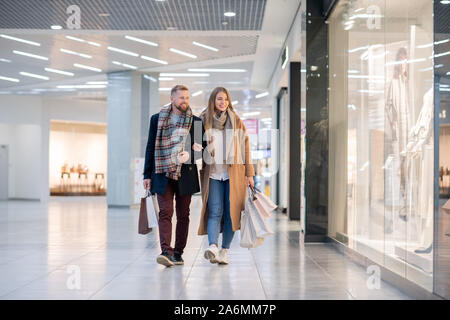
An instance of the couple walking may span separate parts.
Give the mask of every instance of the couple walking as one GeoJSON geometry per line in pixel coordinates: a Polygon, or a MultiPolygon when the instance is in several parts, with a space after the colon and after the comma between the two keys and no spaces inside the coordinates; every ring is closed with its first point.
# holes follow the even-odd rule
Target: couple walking
{"type": "Polygon", "coordinates": [[[182,255],[187,242],[189,222],[191,195],[200,191],[196,161],[202,158],[202,168],[200,172],[202,199],[201,217],[198,231],[199,235],[208,235],[209,246],[204,253],[204,257],[212,263],[228,264],[227,253],[236,230],[240,230],[240,215],[244,207],[246,188],[253,185],[254,170],[251,160],[249,142],[244,124],[233,109],[228,91],[219,86],[212,91],[206,108],[199,117],[193,115],[189,103],[189,89],[181,84],[171,89],[170,104],[165,106],[156,114],[151,117],[145,160],[144,175],[144,188],[156,194],[160,210],[158,220],[161,253],[157,258],[157,262],[166,266],[180,265],[184,263],[182,255]],[[176,225],[175,248],[171,248],[173,205],[174,196],[177,221],[176,225]],[[219,232],[222,232],[221,250],[218,249],[219,232]]]}

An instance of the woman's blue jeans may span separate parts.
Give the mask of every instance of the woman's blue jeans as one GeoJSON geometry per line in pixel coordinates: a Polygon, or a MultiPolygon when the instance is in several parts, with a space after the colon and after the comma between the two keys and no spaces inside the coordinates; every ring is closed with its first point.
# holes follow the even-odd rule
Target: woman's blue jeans
{"type": "Polygon", "coordinates": [[[222,248],[229,249],[232,240],[234,235],[230,213],[230,195],[229,180],[222,181],[213,179],[209,179],[209,188],[208,205],[209,213],[207,229],[208,235],[209,245],[215,244],[218,245],[218,240],[222,217],[224,220],[222,240],[222,248]]]}

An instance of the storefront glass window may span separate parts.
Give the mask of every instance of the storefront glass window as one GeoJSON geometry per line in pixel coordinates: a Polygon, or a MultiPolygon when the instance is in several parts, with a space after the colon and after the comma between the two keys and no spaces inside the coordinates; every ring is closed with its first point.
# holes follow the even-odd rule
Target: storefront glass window
{"type": "Polygon", "coordinates": [[[381,265],[431,291],[433,286],[433,177],[434,169],[433,34],[433,2],[428,0],[370,1],[358,0],[349,2],[339,2],[329,20],[329,104],[330,138],[329,155],[330,159],[329,194],[329,236],[342,242],[381,265]]]}

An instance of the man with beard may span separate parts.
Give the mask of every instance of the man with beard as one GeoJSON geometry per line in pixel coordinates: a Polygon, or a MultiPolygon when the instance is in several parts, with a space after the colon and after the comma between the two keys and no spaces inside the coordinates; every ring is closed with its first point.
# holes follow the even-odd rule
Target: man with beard
{"type": "Polygon", "coordinates": [[[182,85],[178,85],[171,89],[171,104],[164,106],[160,112],[151,116],[149,134],[146,150],[144,173],[144,188],[156,194],[160,210],[158,224],[161,250],[161,254],[157,258],[157,262],[167,267],[183,264],[182,254],[187,242],[189,223],[190,204],[192,194],[200,191],[197,169],[195,160],[201,157],[203,130],[201,119],[193,115],[189,103],[189,93],[188,88],[182,85]],[[177,222],[176,227],[175,248],[171,247],[173,204],[174,196],[176,201],[176,212],[177,222]]]}

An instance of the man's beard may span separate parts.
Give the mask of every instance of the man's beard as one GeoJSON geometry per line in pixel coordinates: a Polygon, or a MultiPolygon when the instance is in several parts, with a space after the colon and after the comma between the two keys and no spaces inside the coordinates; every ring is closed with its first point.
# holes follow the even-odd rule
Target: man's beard
{"type": "Polygon", "coordinates": [[[179,111],[183,113],[185,113],[187,110],[189,106],[187,105],[186,104],[186,108],[184,111],[183,108],[180,106],[182,105],[178,106],[174,104],[175,108],[179,111]]]}

